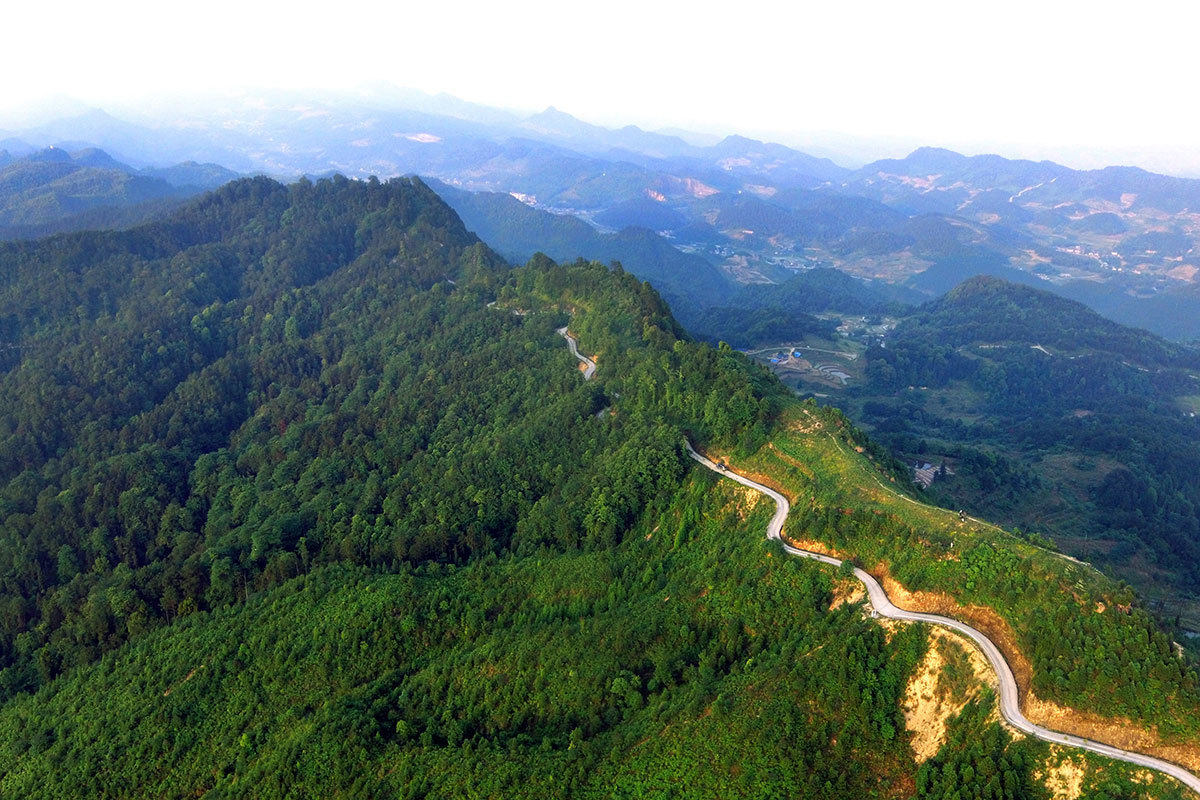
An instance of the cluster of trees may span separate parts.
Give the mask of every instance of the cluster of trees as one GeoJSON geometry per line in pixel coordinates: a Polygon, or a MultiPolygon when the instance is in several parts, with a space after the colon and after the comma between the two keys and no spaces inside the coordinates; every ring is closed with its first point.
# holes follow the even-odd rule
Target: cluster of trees
{"type": "Polygon", "coordinates": [[[499,273],[502,263],[470,236],[432,193],[416,182],[353,184],[343,179],[286,187],[261,179],[236,183],[163,222],[124,233],[86,233],[0,247],[0,313],[18,361],[0,376],[0,529],[0,690],[5,694],[37,685],[138,633],[200,608],[218,606],[352,548],[360,527],[333,540],[323,522],[343,503],[382,502],[367,473],[381,466],[320,453],[378,436],[358,379],[382,366],[367,360],[388,327],[394,339],[407,324],[425,332],[450,274],[462,280],[499,273]],[[354,387],[361,393],[317,432],[317,419],[346,400],[354,387]]]}
{"type": "Polygon", "coordinates": [[[862,416],[881,440],[904,454],[931,452],[954,459],[960,476],[934,493],[940,501],[998,516],[1020,509],[1029,519],[1047,520],[1051,534],[1096,537],[1124,543],[1107,557],[1114,565],[1136,551],[1184,590],[1200,588],[1200,459],[1194,445],[1200,426],[1180,398],[1197,394],[1200,357],[1192,350],[1105,320],[1077,303],[993,279],[976,278],[904,321],[886,346],[868,350],[867,385],[859,393],[862,416]],[[1090,484],[1090,496],[1075,502],[1071,491],[1054,492],[1059,476],[1038,465],[1051,452],[1068,452],[1086,461],[1110,464],[1090,484]]]}
{"type": "Polygon", "coordinates": [[[1035,800],[1044,796],[1042,787],[1036,784],[1033,777],[1033,768],[1044,754],[1045,747],[1031,738],[1014,745],[1011,737],[997,722],[989,721],[990,706],[994,699],[988,692],[983,699],[970,702],[951,723],[947,743],[935,757],[920,766],[916,780],[916,797],[940,800],[1035,800]]]}
{"type": "Polygon", "coordinates": [[[777,346],[781,343],[799,342],[809,335],[828,337],[836,334],[836,323],[782,307],[764,307],[751,310],[727,306],[707,308],[693,320],[689,320],[689,328],[707,341],[714,343],[724,341],[734,347],[744,349],[760,346],[777,346]]]}

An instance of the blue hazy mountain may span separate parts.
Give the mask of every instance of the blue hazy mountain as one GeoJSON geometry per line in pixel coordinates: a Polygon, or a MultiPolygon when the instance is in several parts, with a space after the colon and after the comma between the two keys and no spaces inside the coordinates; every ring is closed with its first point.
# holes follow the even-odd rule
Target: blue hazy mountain
{"type": "Polygon", "coordinates": [[[182,200],[221,185],[236,177],[235,173],[217,165],[188,162],[169,167],[137,170],[117,160],[104,151],[91,147],[72,152],[59,147],[50,147],[16,159],[0,157],[0,238],[27,238],[74,230],[124,227],[144,221],[172,208],[182,200]]]}
{"type": "Polygon", "coordinates": [[[1058,164],[922,148],[901,159],[880,160],[854,171],[786,146],[734,135],[713,142],[696,136],[594,125],[553,107],[534,113],[491,108],[451,97],[378,86],[356,93],[277,92],[177,111],[138,125],[95,110],[26,130],[5,132],[0,140],[0,169],[50,144],[73,153],[94,147],[137,169],[139,177],[162,177],[171,185],[209,186],[224,173],[191,168],[192,177],[155,172],[188,161],[284,177],[340,173],[355,178],[418,174],[467,190],[517,195],[528,205],[558,213],[571,213],[616,231],[631,227],[670,233],[672,240],[739,282],[784,281],[798,270],[827,267],[936,294],[977,270],[1077,298],[1120,321],[1143,323],[1170,336],[1200,336],[1200,307],[1192,308],[1192,280],[1200,274],[1196,227],[1184,222],[1200,204],[1200,181],[1157,175],[1130,166],[1078,171],[1058,164]],[[1144,299],[1166,297],[1154,305],[1162,314],[1145,310],[1144,299]]]}

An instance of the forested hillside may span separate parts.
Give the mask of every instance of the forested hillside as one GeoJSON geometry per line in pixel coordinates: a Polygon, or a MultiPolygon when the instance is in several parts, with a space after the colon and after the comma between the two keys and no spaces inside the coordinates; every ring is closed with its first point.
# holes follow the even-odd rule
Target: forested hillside
{"type": "Polygon", "coordinates": [[[12,458],[6,495],[6,708],[0,711],[6,794],[76,797],[81,793],[266,796],[291,792],[352,796],[393,791],[444,796],[478,785],[506,793],[568,794],[593,786],[670,786],[678,771],[740,795],[801,780],[851,797],[909,772],[896,704],[905,669],[921,646],[918,632],[892,645],[852,611],[830,614],[828,576],[769,556],[757,535],[725,536],[726,525],[761,524],[742,499],[685,476],[680,451],[684,427],[702,441],[762,437],[772,389],[765,375],[729,353],[687,343],[653,289],[597,264],[563,268],[543,259],[505,278],[496,261],[421,184],[300,183],[288,189],[262,180],[234,184],[165,224],[127,234],[84,235],[8,249],[6,311],[20,358],[5,375],[12,458]],[[766,746],[765,731],[746,727],[765,701],[820,747],[880,749],[855,769],[816,750],[780,773],[781,743],[718,767],[676,749],[741,730],[766,746]],[[613,377],[601,386],[582,383],[555,329],[569,307],[579,336],[613,377]],[[856,659],[838,682],[792,683],[789,653],[819,649],[827,641],[830,664],[856,659]],[[66,411],[71,393],[102,358],[111,362],[96,393],[107,405],[80,408],[59,431],[41,420],[66,411]],[[672,721],[685,727],[674,745],[646,749],[635,743],[672,721]],[[745,688],[764,680],[815,706],[764,700],[745,688]],[[596,418],[608,395],[622,397],[618,415],[596,418]],[[794,605],[799,626],[782,626],[775,614],[794,605]],[[107,273],[137,258],[133,281],[107,273]],[[61,398],[35,417],[32,397],[61,398]],[[763,594],[759,573],[779,584],[763,594]]]}
{"type": "Polygon", "coordinates": [[[616,262],[643,280],[652,281],[657,290],[670,301],[675,314],[690,321],[702,309],[719,302],[734,290],[733,284],[711,263],[700,256],[681,252],[646,226],[626,227],[615,233],[602,233],[577,217],[533,208],[507,194],[466,191],[435,181],[431,187],[459,214],[466,226],[499,252],[517,263],[522,263],[538,251],[560,260],[572,260],[580,257],[605,263],[616,262]]]}
{"type": "Polygon", "coordinates": [[[904,320],[884,346],[868,350],[867,385],[858,392],[862,419],[897,452],[948,466],[952,474],[934,485],[934,497],[1058,537],[1074,552],[1120,569],[1123,576],[1145,588],[1164,582],[1194,594],[1200,586],[1200,462],[1196,452],[1195,399],[1200,393],[1200,352],[1109,321],[1081,305],[1030,288],[982,277],[971,280],[904,320]]]}
{"type": "Polygon", "coordinates": [[[101,150],[90,148],[69,152],[61,148],[51,147],[19,158],[11,158],[6,151],[0,150],[0,240],[39,237],[61,232],[128,227],[163,215],[179,205],[184,199],[220,185],[236,177],[235,173],[213,164],[180,163],[172,167],[137,170],[117,161],[101,150]]]}
{"type": "MultiPolygon", "coordinates": [[[[930,646],[923,628],[885,629],[866,616],[840,575],[786,557],[761,540],[768,509],[757,498],[689,467],[683,440],[747,461],[793,445],[797,407],[777,380],[734,351],[691,342],[652,286],[598,263],[556,264],[544,256],[511,270],[420,180],[351,182],[341,178],[285,187],[264,178],[234,182],[161,222],[122,233],[83,233],[0,247],[0,660],[0,795],[27,797],[335,797],[556,796],[1038,797],[1052,747],[1015,740],[988,719],[985,689],[918,770],[901,699],[930,646]],[[600,368],[586,383],[556,329],[566,323],[600,368]]],[[[1146,717],[1186,736],[1196,683],[1185,662],[1159,658],[1159,635],[1143,615],[1092,622],[1090,606],[1058,593],[1059,624],[1025,631],[1057,677],[1107,675],[1119,662],[1091,645],[1100,636],[1144,635],[1141,648],[1123,651],[1148,676],[1146,717]]],[[[887,530],[903,534],[861,549],[901,547],[900,572],[932,582],[957,579],[956,566],[921,573],[926,544],[891,513],[849,508],[857,483],[812,495],[793,532],[858,545],[887,530]]],[[[1099,763],[1087,771],[1093,797],[1178,796],[1166,782],[1138,783],[1126,768],[1099,763]]],[[[1003,560],[964,563],[973,582],[1013,566],[1003,560]]],[[[849,428],[843,433],[874,458],[883,453],[849,428]]],[[[1127,602],[1101,579],[1087,591],[1127,602]]],[[[1007,615],[1022,606],[978,591],[1007,615]]]]}

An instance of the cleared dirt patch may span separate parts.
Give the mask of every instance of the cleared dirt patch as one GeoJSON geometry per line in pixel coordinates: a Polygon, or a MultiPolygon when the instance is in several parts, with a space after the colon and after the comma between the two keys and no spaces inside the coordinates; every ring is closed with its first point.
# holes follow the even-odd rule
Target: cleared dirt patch
{"type": "Polygon", "coordinates": [[[1045,771],[1035,775],[1043,784],[1050,793],[1053,800],[1077,800],[1082,791],[1083,780],[1087,771],[1086,766],[1072,758],[1065,758],[1056,765],[1047,767],[1045,771]]]}
{"type": "Polygon", "coordinates": [[[931,647],[909,682],[902,703],[906,729],[911,733],[910,743],[918,764],[933,757],[943,745],[948,721],[958,710],[940,701],[936,691],[942,663],[940,654],[936,648],[931,647]]]}
{"type": "Polygon", "coordinates": [[[952,597],[946,594],[929,592],[910,592],[891,576],[882,565],[871,571],[880,581],[893,603],[906,610],[937,614],[954,618],[965,622],[983,633],[997,645],[1012,669],[1022,697],[1027,697],[1031,686],[1032,669],[1028,661],[1016,645],[1016,637],[1009,624],[993,610],[982,606],[962,606],[952,597]]]}
{"type": "Polygon", "coordinates": [[[945,742],[948,724],[972,698],[978,696],[981,688],[990,682],[988,676],[994,677],[983,658],[974,647],[965,644],[950,632],[935,628],[930,631],[930,644],[924,660],[916,669],[906,689],[902,704],[906,728],[911,734],[910,743],[918,764],[935,756],[945,742]]]}
{"type": "Polygon", "coordinates": [[[830,606],[830,611],[845,605],[851,605],[864,599],[866,594],[861,583],[856,580],[836,581],[833,590],[833,599],[830,606]]]}
{"type": "Polygon", "coordinates": [[[750,513],[756,508],[759,503],[767,500],[762,494],[750,488],[736,484],[737,488],[733,490],[733,499],[731,504],[734,511],[740,520],[745,520],[750,513]]]}
{"type": "Polygon", "coordinates": [[[1179,764],[1193,771],[1200,771],[1200,744],[1191,743],[1178,745],[1163,744],[1157,730],[1141,728],[1130,719],[1106,717],[1062,706],[1029,694],[1024,697],[1023,708],[1027,717],[1032,721],[1046,727],[1110,744],[1128,750],[1140,752],[1179,764]]]}

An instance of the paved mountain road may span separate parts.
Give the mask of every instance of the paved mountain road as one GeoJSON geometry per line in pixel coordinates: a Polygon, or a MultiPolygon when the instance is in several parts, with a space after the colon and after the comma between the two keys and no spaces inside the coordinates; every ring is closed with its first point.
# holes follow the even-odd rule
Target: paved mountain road
{"type": "MultiPolygon", "coordinates": [[[[998,677],[1000,689],[1000,710],[1007,722],[1015,728],[1029,735],[1059,745],[1071,746],[1161,772],[1175,778],[1200,795],[1200,777],[1173,763],[1045,728],[1030,722],[1021,712],[1017,686],[1013,673],[996,645],[981,632],[957,620],[938,615],[907,611],[894,605],[878,581],[863,570],[855,567],[854,574],[865,586],[872,606],[880,616],[898,620],[930,623],[955,630],[973,640],[983,652],[998,677]]],[[[782,541],[781,533],[789,511],[789,503],[783,495],[769,488],[717,465],[697,452],[687,443],[688,454],[698,462],[721,475],[764,494],[775,502],[776,510],[767,527],[768,538],[782,541]]],[[[841,566],[843,561],[826,555],[799,549],[783,543],[784,550],[792,555],[816,560],[835,566],[841,566]]]]}
{"type": "Polygon", "coordinates": [[[585,380],[590,380],[594,375],[596,368],[595,362],[591,359],[581,354],[577,348],[577,340],[568,333],[567,327],[557,329],[558,333],[566,339],[570,351],[585,367],[583,374],[585,380]]]}
{"type": "MultiPolygon", "coordinates": [[[[1200,777],[1177,765],[1160,759],[1041,727],[1029,721],[1020,709],[1019,695],[1014,675],[998,647],[980,631],[957,620],[938,615],[908,611],[893,605],[879,581],[862,569],[854,568],[854,574],[865,586],[872,606],[880,616],[896,620],[928,623],[952,629],[968,637],[978,645],[996,673],[1000,689],[1000,711],[1007,722],[1015,728],[1029,735],[1059,745],[1074,747],[1170,775],[1200,795],[1200,777]]],[[[693,449],[690,442],[685,442],[689,455],[708,469],[766,495],[776,503],[776,510],[767,526],[767,537],[781,542],[784,550],[792,555],[812,559],[838,567],[843,564],[841,560],[825,555],[793,547],[783,542],[781,534],[790,509],[789,501],[779,492],[717,465],[693,449]]],[[[584,380],[590,380],[595,373],[596,363],[578,352],[576,339],[564,327],[557,330],[566,340],[571,353],[585,365],[584,380]]]]}

